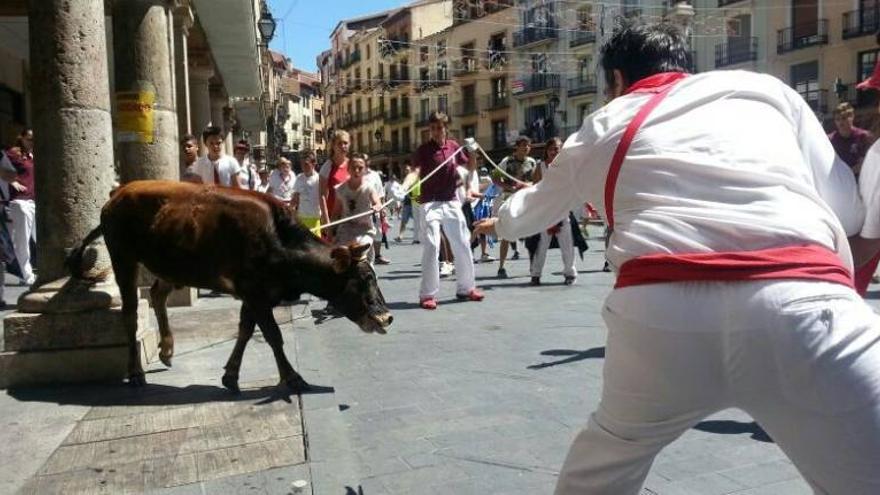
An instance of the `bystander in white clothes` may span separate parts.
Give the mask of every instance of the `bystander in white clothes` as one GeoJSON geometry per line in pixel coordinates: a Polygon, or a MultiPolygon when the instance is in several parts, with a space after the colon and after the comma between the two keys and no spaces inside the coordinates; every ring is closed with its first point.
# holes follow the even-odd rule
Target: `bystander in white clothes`
{"type": "Polygon", "coordinates": [[[289,172],[286,177],[282,176],[280,170],[276,169],[270,173],[269,180],[269,193],[282,201],[289,202],[293,196],[294,190],[294,185],[296,177],[293,171],[289,172]]]}
{"type": "MultiPolygon", "coordinates": [[[[570,217],[565,217],[562,221],[557,233],[555,234],[561,254],[563,265],[563,277],[577,278],[577,271],[575,259],[575,252],[572,235],[572,230],[570,217]]],[[[540,239],[531,264],[530,271],[532,277],[541,277],[546,260],[547,254],[552,241],[553,236],[546,229],[540,233],[540,239]]]]}
{"type": "MultiPolygon", "coordinates": [[[[556,491],[557,495],[637,495],[658,452],[708,415],[733,406],[750,413],[794,463],[817,494],[872,495],[880,491],[880,320],[850,286],[818,280],[779,279],[759,281],[685,281],[624,286],[611,291],[603,312],[608,331],[602,398],[587,427],[576,437],[561,472],[556,491]]],[[[662,256],[680,259],[702,252],[723,259],[764,250],[805,246],[826,251],[852,274],[853,262],[847,237],[860,232],[866,216],[851,170],[837,157],[813,111],[799,94],[772,76],[743,71],[718,71],[682,78],[642,125],[622,163],[613,206],[604,204],[604,179],[625,128],[652,95],[636,91],[617,98],[586,118],[580,131],[567,139],[559,156],[538,185],[520,191],[500,208],[496,229],[501,238],[516,238],[538,232],[589,200],[606,211],[614,206],[614,229],[606,255],[617,272],[627,261],[662,256]]],[[[637,82],[648,90],[665,77],[637,82]]]]}
{"type": "Polygon", "coordinates": [[[234,178],[237,182],[240,169],[237,160],[233,157],[225,155],[221,156],[216,161],[212,161],[207,155],[203,155],[196,160],[192,167],[192,171],[200,176],[204,184],[219,184],[227,187],[231,186],[234,178]]]}

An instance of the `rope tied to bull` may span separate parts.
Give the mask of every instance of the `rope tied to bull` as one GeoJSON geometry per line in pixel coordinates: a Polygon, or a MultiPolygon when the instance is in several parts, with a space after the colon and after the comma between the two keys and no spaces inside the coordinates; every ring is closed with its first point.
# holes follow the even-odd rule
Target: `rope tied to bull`
{"type": "MultiPolygon", "coordinates": [[[[442,169],[459,154],[466,149],[473,152],[480,151],[489,164],[509,179],[524,186],[531,185],[514,177],[508,173],[492,160],[483,148],[472,138],[465,138],[465,145],[461,146],[457,149],[439,165],[436,168],[416,182],[402,193],[401,196],[407,196],[414,190],[419,187],[442,169]]],[[[336,220],[321,226],[322,229],[336,226],[351,221],[375,214],[375,210],[369,210],[363,212],[336,220]]],[[[397,200],[393,197],[380,205],[382,209],[386,208],[397,200]]]]}

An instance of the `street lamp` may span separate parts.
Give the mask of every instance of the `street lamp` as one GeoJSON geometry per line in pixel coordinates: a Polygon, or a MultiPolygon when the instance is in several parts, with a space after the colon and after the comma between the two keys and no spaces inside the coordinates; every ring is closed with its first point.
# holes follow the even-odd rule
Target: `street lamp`
{"type": "Polygon", "coordinates": [[[837,77],[834,82],[834,91],[837,96],[839,102],[843,102],[848,88],[846,84],[844,84],[841,78],[837,77]]]}
{"type": "Polygon", "coordinates": [[[262,14],[258,22],[258,29],[266,47],[268,46],[272,39],[276,28],[276,22],[269,11],[265,10],[262,14]]]}

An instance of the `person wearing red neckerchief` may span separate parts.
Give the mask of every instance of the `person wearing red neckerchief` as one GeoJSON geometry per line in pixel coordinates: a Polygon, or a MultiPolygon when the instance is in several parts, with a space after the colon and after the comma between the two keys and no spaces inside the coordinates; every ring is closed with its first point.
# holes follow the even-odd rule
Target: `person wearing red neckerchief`
{"type": "Polygon", "coordinates": [[[586,427],[575,436],[555,488],[558,495],[638,494],[659,451],[710,415],[732,407],[749,413],[785,453],[817,494],[880,494],[880,319],[855,291],[851,272],[874,254],[870,243],[858,235],[867,218],[880,218],[880,208],[865,210],[851,169],[836,154],[812,108],[797,92],[773,76],[746,71],[718,71],[688,75],[691,59],[685,36],[675,24],[622,24],[600,50],[610,102],[586,118],[578,132],[567,139],[560,154],[538,184],[515,193],[499,210],[497,217],[479,223],[475,231],[515,239],[539,232],[585,201],[595,202],[613,230],[606,254],[618,277],[601,312],[608,329],[601,400],[586,427]]]}

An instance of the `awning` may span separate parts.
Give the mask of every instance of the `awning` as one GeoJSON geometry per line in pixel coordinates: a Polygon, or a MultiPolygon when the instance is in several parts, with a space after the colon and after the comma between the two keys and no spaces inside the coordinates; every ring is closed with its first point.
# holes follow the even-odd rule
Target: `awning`
{"type": "Polygon", "coordinates": [[[266,120],[263,114],[263,107],[261,102],[257,100],[240,100],[233,103],[236,115],[236,120],[241,128],[250,132],[266,131],[266,120]]]}
{"type": "Polygon", "coordinates": [[[198,19],[206,35],[211,52],[224,82],[228,94],[231,98],[258,97],[262,94],[260,59],[257,43],[259,35],[256,26],[255,2],[242,0],[193,0],[198,19]]]}

